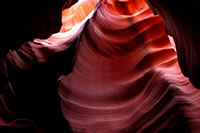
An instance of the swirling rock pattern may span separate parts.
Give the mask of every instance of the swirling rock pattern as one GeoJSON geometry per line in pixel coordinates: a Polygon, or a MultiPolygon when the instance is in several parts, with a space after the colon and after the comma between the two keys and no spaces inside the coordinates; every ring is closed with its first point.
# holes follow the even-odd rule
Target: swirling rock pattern
{"type": "Polygon", "coordinates": [[[190,81],[198,88],[200,88],[200,59],[199,61],[200,54],[199,49],[200,51],[199,40],[200,32],[200,28],[199,24],[200,22],[198,18],[199,15],[198,10],[200,6],[200,2],[196,0],[188,1],[181,2],[181,5],[178,1],[166,0],[146,0],[147,2],[154,12],[158,14],[163,18],[165,25],[167,33],[173,37],[176,45],[177,52],[179,64],[181,68],[182,72],[185,76],[189,77],[190,81]]]}
{"type": "MultiPolygon", "coordinates": [[[[71,128],[75,133],[142,133],[171,132],[175,133],[180,132],[191,132],[198,133],[200,130],[200,91],[193,86],[188,79],[183,74],[189,77],[193,84],[197,86],[197,78],[186,74],[194,70],[192,67],[198,61],[195,53],[195,60],[182,65],[182,57],[186,58],[187,52],[182,52],[179,44],[180,38],[176,38],[168,25],[166,30],[175,40],[176,48],[170,42],[165,30],[165,26],[168,18],[164,19],[164,24],[161,18],[167,14],[162,15],[161,10],[154,10],[154,6],[150,0],[148,2],[153,11],[148,7],[144,0],[131,1],[127,0],[103,0],[99,2],[93,1],[86,1],[79,3],[63,12],[63,26],[60,32],[51,36],[48,40],[35,39],[34,42],[28,42],[24,44],[18,49],[9,52],[6,58],[0,58],[0,87],[5,88],[11,88],[6,91],[0,88],[0,131],[12,132],[31,132],[44,133],[55,132],[62,133],[71,131],[65,128],[66,124],[63,117],[68,121],[71,128]],[[191,68],[190,71],[184,71],[184,65],[191,68]],[[60,104],[57,95],[57,90],[61,100],[60,104]],[[154,15],[157,12],[162,16],[154,15]]],[[[197,48],[191,42],[191,48],[197,48]]],[[[193,53],[190,49],[183,49],[186,51],[193,53]]],[[[198,49],[194,52],[197,53],[198,49]]]]}
{"type": "Polygon", "coordinates": [[[200,92],[190,83],[188,79],[183,76],[179,67],[174,46],[170,42],[164,30],[164,25],[160,17],[154,15],[144,2],[137,4],[137,11],[131,11],[127,8],[133,3],[121,3],[117,1],[104,1],[104,4],[100,4],[95,14],[86,24],[77,42],[79,47],[72,73],[61,77],[59,82],[59,94],[61,98],[61,104],[63,115],[69,122],[71,127],[74,132],[83,133],[93,132],[98,133],[151,132],[198,132],[200,124],[200,102],[199,98],[200,92]]]}

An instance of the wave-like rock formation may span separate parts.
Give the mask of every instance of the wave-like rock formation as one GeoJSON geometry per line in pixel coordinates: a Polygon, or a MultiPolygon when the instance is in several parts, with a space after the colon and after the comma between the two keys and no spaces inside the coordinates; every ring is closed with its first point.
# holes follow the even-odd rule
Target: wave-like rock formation
{"type": "Polygon", "coordinates": [[[95,132],[96,133],[108,133],[158,132],[196,132],[200,131],[200,114],[200,92],[195,88],[191,84],[187,78],[183,76],[179,67],[177,60],[176,52],[174,47],[169,41],[164,29],[164,24],[159,16],[155,16],[143,1],[138,1],[138,3],[111,1],[105,1],[97,7],[96,12],[90,20],[86,24],[77,42],[78,49],[76,58],[72,73],[61,77],[59,85],[59,94],[61,98],[61,106],[64,117],[68,120],[71,127],[74,132],[83,133],[95,132]]]}
{"type": "Polygon", "coordinates": [[[155,13],[160,15],[163,19],[165,24],[166,30],[169,35],[173,37],[176,45],[177,52],[179,64],[181,68],[182,72],[185,76],[189,77],[190,81],[198,88],[200,88],[200,59],[199,61],[200,54],[199,49],[200,51],[199,39],[200,33],[199,18],[198,20],[200,3],[198,0],[186,1],[182,1],[181,3],[177,1],[167,0],[146,0],[149,5],[155,13]]]}
{"type": "MultiPolygon", "coordinates": [[[[191,132],[196,133],[200,132],[200,91],[191,84],[188,78],[183,75],[184,74],[190,78],[197,87],[197,77],[189,76],[185,72],[189,73],[194,70],[198,74],[197,69],[193,69],[194,63],[198,62],[196,56],[193,61],[191,55],[193,52],[190,50],[196,48],[193,44],[189,45],[191,49],[181,49],[182,46],[187,47],[186,45],[180,45],[180,41],[188,40],[186,34],[177,39],[170,31],[170,24],[166,26],[169,33],[175,40],[176,48],[174,46],[172,37],[170,41],[165,31],[165,26],[168,18],[162,20],[166,14],[162,16],[154,15],[153,12],[159,12],[154,10],[152,2],[148,2],[152,10],[148,6],[144,0],[137,0],[133,1],[125,0],[103,0],[98,2],[94,1],[82,1],[76,4],[71,8],[63,11],[63,25],[59,33],[54,34],[46,40],[36,39],[32,42],[28,42],[22,45],[19,49],[10,51],[7,55],[6,59],[0,59],[1,70],[0,78],[6,75],[9,80],[9,85],[10,89],[6,90],[0,89],[0,127],[0,131],[12,132],[57,133],[71,132],[67,128],[67,122],[74,133],[175,133],[182,132],[187,133],[191,132]],[[192,68],[187,71],[183,66],[192,68]],[[182,64],[182,61],[189,61],[187,64],[182,64]],[[192,52],[187,57],[187,51],[192,52]]],[[[1,80],[0,85],[3,86],[3,80],[1,80]]],[[[185,23],[180,21],[180,26],[185,23]]]]}

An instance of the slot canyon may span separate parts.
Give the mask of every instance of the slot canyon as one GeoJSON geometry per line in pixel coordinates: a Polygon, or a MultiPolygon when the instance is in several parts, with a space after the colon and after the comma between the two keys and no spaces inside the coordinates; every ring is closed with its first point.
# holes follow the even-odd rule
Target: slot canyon
{"type": "MultiPolygon", "coordinates": [[[[61,13],[61,21],[52,18],[57,15],[52,11],[47,16],[44,11],[43,17],[32,16],[22,19],[27,21],[22,24],[15,11],[21,13],[13,4],[13,8],[8,19],[10,27],[5,30],[5,40],[0,47],[0,133],[200,133],[200,58],[200,40],[199,12],[200,4],[198,0],[185,1],[165,0],[83,0],[76,1],[72,0],[60,0],[57,5],[53,4],[61,13]],[[18,44],[15,45],[16,39],[28,37],[18,44]],[[38,25],[31,25],[33,20],[38,21],[38,25]],[[24,28],[25,33],[19,28],[28,26],[30,29],[24,28]],[[39,31],[40,34],[31,35],[39,31]],[[56,28],[47,28],[47,26],[56,28]],[[26,24],[31,21],[30,25],[26,24]]],[[[44,5],[39,10],[43,11],[44,5]]]]}

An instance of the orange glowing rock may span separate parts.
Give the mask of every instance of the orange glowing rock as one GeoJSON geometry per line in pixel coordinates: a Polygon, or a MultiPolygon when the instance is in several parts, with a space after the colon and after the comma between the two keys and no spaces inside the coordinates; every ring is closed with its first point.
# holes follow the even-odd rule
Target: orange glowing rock
{"type": "Polygon", "coordinates": [[[91,17],[93,13],[90,12],[94,11],[94,9],[96,6],[96,1],[93,0],[89,1],[80,1],[71,7],[67,9],[65,9],[62,13],[62,22],[63,24],[61,28],[59,33],[56,33],[51,36],[47,39],[46,40],[42,40],[36,41],[44,44],[51,45],[60,44],[65,42],[70,39],[72,40],[74,40],[70,38],[76,38],[77,34],[79,34],[81,31],[86,21],[91,17]]]}
{"type": "Polygon", "coordinates": [[[85,1],[79,2],[74,5],[68,9],[65,9],[62,14],[62,21],[63,25],[60,31],[60,32],[64,32],[68,31],[75,25],[79,23],[84,20],[95,7],[96,5],[96,1],[92,0],[94,1],[85,1]]]}

